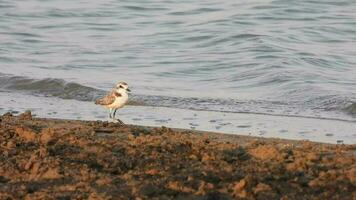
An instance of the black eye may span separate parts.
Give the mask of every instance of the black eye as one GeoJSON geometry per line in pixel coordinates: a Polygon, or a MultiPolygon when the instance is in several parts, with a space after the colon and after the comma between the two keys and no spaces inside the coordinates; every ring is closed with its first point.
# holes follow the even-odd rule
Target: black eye
{"type": "Polygon", "coordinates": [[[119,88],[123,88],[122,84],[121,86],[120,84],[119,88]]]}

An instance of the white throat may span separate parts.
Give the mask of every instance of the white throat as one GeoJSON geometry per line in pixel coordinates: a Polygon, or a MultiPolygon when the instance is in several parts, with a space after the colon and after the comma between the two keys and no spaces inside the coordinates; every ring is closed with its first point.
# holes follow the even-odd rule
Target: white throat
{"type": "Polygon", "coordinates": [[[115,90],[117,91],[117,92],[121,94],[127,94],[127,90],[125,89],[120,88],[115,90]]]}

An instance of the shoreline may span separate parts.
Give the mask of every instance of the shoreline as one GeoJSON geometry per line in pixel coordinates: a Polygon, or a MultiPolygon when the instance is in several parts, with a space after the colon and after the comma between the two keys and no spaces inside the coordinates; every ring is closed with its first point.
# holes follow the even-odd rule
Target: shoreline
{"type": "MultiPolygon", "coordinates": [[[[239,113],[227,113],[208,111],[200,111],[162,107],[136,106],[126,106],[117,113],[120,119],[129,124],[134,124],[146,126],[154,126],[158,127],[162,126],[186,129],[210,131],[215,132],[233,134],[246,135],[269,138],[278,138],[304,140],[327,143],[338,144],[336,143],[356,144],[356,123],[345,121],[340,121],[320,119],[295,117],[239,113]]],[[[92,102],[79,102],[75,100],[65,100],[57,98],[45,98],[17,93],[16,94],[6,95],[0,100],[0,104],[6,105],[6,108],[0,109],[0,115],[7,112],[20,113],[26,110],[30,110],[39,117],[50,118],[90,120],[107,120],[107,112],[101,107],[96,105],[92,102]]]]}
{"type": "MultiPolygon", "coordinates": [[[[148,131],[155,131],[155,129],[168,129],[171,131],[181,133],[187,133],[220,142],[227,142],[235,144],[244,146],[253,141],[261,141],[269,143],[277,143],[288,145],[294,145],[300,143],[312,143],[313,145],[340,146],[338,145],[351,146],[355,146],[356,144],[343,144],[345,143],[336,144],[324,142],[311,141],[306,139],[289,139],[274,137],[267,137],[248,135],[242,135],[230,133],[226,133],[200,130],[179,128],[175,128],[164,126],[134,125],[136,124],[125,124],[124,126],[132,128],[140,129],[148,131]]],[[[33,117],[36,119],[42,121],[55,122],[53,123],[64,122],[75,122],[79,123],[96,122],[106,124],[106,123],[111,124],[116,124],[116,123],[103,120],[92,120],[70,119],[53,118],[33,117]]]]}
{"type": "Polygon", "coordinates": [[[0,117],[1,156],[0,163],[0,198],[19,199],[44,199],[48,198],[85,199],[318,199],[322,198],[335,199],[352,199],[356,197],[356,145],[347,145],[327,144],[314,142],[227,134],[212,132],[161,127],[154,127],[131,125],[120,125],[103,121],[91,121],[37,118],[32,117],[30,111],[16,116],[7,113],[0,117]]]}

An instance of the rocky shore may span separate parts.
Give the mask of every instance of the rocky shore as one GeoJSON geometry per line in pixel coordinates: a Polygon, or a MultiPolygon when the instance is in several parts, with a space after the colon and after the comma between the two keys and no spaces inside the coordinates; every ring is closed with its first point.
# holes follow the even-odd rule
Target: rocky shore
{"type": "Polygon", "coordinates": [[[356,145],[337,145],[314,143],[306,141],[293,141],[240,136],[185,130],[170,129],[165,127],[157,128],[118,124],[99,121],[85,121],[33,118],[31,113],[28,112],[15,116],[8,113],[0,117],[0,199],[137,199],[255,199],[268,200],[279,199],[283,200],[296,199],[356,199],[356,145]]]}

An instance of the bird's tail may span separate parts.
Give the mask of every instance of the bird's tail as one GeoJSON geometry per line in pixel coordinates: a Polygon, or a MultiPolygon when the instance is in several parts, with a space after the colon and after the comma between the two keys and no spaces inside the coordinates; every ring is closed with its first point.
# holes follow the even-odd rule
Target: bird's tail
{"type": "Polygon", "coordinates": [[[101,103],[100,99],[96,100],[95,103],[96,105],[100,105],[101,103]]]}

